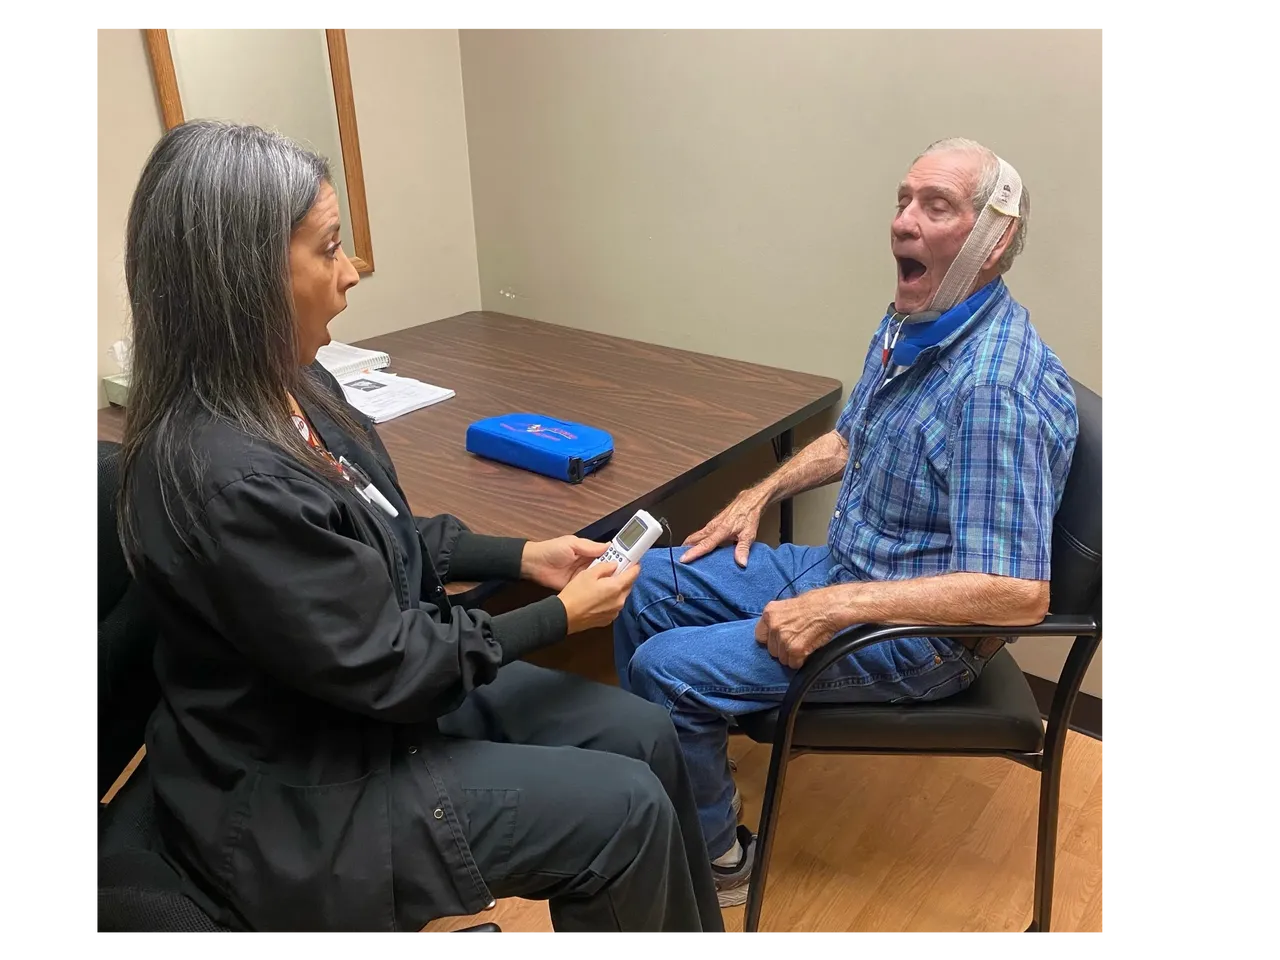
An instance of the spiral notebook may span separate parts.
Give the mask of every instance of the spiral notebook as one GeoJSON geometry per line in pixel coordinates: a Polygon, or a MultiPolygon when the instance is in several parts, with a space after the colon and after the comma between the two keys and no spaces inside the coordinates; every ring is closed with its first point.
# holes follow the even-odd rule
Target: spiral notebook
{"type": "Polygon", "coordinates": [[[382,369],[390,365],[391,360],[388,354],[356,347],[338,342],[332,342],[317,351],[317,360],[340,381],[355,374],[367,371],[382,369]]]}

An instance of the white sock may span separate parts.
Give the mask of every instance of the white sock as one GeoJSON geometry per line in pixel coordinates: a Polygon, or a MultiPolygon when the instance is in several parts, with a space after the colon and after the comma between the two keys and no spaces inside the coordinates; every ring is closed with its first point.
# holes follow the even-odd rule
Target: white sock
{"type": "Polygon", "coordinates": [[[743,851],[739,840],[735,837],[733,845],[726,853],[712,862],[717,866],[726,867],[734,867],[738,865],[743,855],[743,851]]]}

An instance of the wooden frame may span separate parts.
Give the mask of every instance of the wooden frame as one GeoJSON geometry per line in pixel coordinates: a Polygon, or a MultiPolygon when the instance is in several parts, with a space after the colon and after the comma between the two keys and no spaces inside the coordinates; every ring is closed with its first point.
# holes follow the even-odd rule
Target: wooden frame
{"type": "MultiPolygon", "coordinates": [[[[345,34],[345,30],[325,30],[343,161],[346,177],[347,201],[351,219],[350,228],[354,255],[349,258],[360,274],[373,273],[374,264],[356,117],[345,34]]],[[[185,121],[167,30],[148,30],[143,31],[152,67],[158,100],[166,131],[185,121]]]]}

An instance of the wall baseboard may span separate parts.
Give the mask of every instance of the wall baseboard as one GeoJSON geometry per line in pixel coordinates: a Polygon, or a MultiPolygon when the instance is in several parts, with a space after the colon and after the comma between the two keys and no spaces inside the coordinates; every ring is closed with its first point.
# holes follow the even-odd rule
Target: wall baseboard
{"type": "MultiPolygon", "coordinates": [[[[1077,696],[1068,725],[1070,729],[1102,741],[1102,699],[1082,692],[1077,696]]],[[[1057,687],[1056,682],[1023,672],[1034,695],[1042,716],[1047,719],[1057,687]]]]}

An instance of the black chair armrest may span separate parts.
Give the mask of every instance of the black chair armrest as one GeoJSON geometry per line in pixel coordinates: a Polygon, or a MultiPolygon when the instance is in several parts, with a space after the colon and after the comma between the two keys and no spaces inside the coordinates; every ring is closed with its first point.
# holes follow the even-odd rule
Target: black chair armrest
{"type": "Polygon", "coordinates": [[[784,703],[794,693],[799,700],[820,676],[837,661],[858,650],[886,640],[921,636],[980,637],[994,636],[1012,638],[1035,636],[1095,636],[1099,627],[1092,616],[1050,614],[1037,624],[1017,626],[973,625],[907,625],[863,624],[837,634],[808,658],[791,682],[784,703]]]}
{"type": "MultiPolygon", "coordinates": [[[[926,636],[966,637],[1001,637],[1060,636],[1097,637],[1100,628],[1092,616],[1050,614],[1037,624],[1017,626],[973,625],[905,625],[863,624],[835,635],[832,640],[811,655],[792,679],[781,703],[775,735],[775,747],[789,751],[796,712],[809,690],[825,671],[843,657],[873,644],[893,639],[926,636]]],[[[1077,687],[1082,674],[1074,681],[1077,687]]]]}

